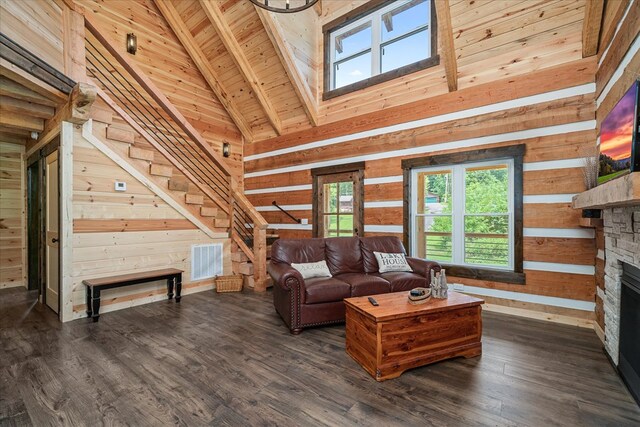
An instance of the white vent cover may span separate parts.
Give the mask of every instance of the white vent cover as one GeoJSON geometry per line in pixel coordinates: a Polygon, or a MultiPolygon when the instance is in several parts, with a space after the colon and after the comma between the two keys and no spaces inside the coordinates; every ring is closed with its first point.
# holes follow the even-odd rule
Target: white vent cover
{"type": "Polygon", "coordinates": [[[223,245],[219,243],[212,244],[196,245],[192,246],[191,261],[191,281],[197,281],[215,277],[223,274],[223,245]]]}

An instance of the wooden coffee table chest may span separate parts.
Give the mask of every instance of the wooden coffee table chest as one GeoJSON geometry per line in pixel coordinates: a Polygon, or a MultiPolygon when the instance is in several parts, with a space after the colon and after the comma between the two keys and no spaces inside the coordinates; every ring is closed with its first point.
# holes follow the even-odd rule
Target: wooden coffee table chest
{"type": "Polygon", "coordinates": [[[370,374],[378,381],[398,377],[406,370],[445,359],[462,356],[469,358],[480,355],[482,351],[481,337],[482,331],[481,305],[483,300],[455,292],[449,292],[448,299],[432,299],[423,304],[413,305],[408,302],[408,292],[374,295],[379,307],[372,306],[366,297],[345,298],[346,312],[346,351],[370,374]]]}

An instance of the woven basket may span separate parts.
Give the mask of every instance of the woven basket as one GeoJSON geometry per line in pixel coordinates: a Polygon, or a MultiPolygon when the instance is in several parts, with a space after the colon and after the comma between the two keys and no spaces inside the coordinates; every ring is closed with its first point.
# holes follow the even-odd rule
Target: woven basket
{"type": "Polygon", "coordinates": [[[241,292],[243,285],[243,275],[231,275],[229,276],[216,276],[215,281],[216,290],[218,293],[231,292],[241,292]]]}

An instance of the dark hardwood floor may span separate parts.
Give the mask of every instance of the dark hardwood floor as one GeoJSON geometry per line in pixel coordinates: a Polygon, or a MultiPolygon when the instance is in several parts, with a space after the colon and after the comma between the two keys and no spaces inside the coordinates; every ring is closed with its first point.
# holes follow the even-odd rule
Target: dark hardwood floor
{"type": "Polygon", "coordinates": [[[639,426],[640,411],[603,354],[599,340],[590,330],[489,313],[484,314],[483,356],[473,359],[455,359],[408,371],[398,379],[377,383],[344,352],[344,325],[304,331],[300,336],[291,336],[273,309],[270,294],[220,294],[209,292],[185,296],[180,304],[161,302],[104,314],[97,324],[84,319],[61,325],[50,310],[34,302],[35,295],[19,289],[0,290],[0,425],[242,425],[330,425],[509,426],[639,426]]]}

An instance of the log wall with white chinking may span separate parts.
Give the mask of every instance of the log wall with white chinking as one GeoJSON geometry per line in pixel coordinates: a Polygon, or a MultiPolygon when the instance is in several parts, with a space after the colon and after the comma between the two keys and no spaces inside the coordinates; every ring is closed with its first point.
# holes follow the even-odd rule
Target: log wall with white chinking
{"type": "MultiPolygon", "coordinates": [[[[72,294],[73,318],[85,317],[85,288],[81,281],[86,279],[165,268],[178,268],[183,270],[183,294],[213,289],[213,279],[191,282],[191,249],[194,244],[223,243],[224,264],[223,272],[231,275],[230,244],[227,233],[216,233],[216,238],[210,237],[141,182],[100,151],[83,137],[81,128],[74,130],[73,169],[73,289],[72,294]],[[115,181],[125,182],[128,189],[124,192],[117,192],[114,188],[115,181]]],[[[166,298],[166,282],[153,282],[103,292],[101,312],[107,312],[166,298]]]]}
{"type": "Polygon", "coordinates": [[[25,232],[26,213],[25,204],[25,193],[24,146],[0,141],[0,289],[19,286],[27,286],[26,279],[25,256],[26,239],[25,232]]]}
{"type": "MultiPolygon", "coordinates": [[[[598,68],[596,74],[596,116],[598,133],[602,122],[635,80],[640,78],[640,5],[638,0],[623,0],[616,2],[607,2],[604,12],[602,35],[598,56],[598,68]]],[[[604,312],[603,301],[605,297],[604,271],[605,267],[605,241],[603,228],[599,226],[596,230],[597,237],[596,272],[596,330],[599,336],[604,340],[604,312]]]]}
{"type": "Polygon", "coordinates": [[[450,282],[463,283],[468,291],[484,295],[491,304],[501,310],[526,311],[540,317],[581,325],[590,324],[594,315],[594,232],[579,226],[580,213],[571,208],[571,196],[584,190],[580,157],[585,147],[592,146],[596,138],[595,107],[594,101],[596,60],[594,56],[524,75],[492,82],[323,126],[254,145],[245,160],[245,183],[247,196],[281,237],[311,237],[311,225],[297,225],[270,206],[274,200],[298,217],[311,219],[311,168],[365,161],[365,235],[388,234],[402,236],[403,197],[401,160],[409,158],[524,143],[526,147],[524,162],[524,257],[525,285],[491,282],[451,277],[450,282]]]}

